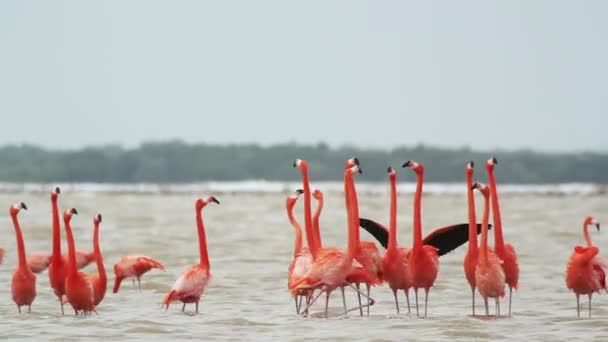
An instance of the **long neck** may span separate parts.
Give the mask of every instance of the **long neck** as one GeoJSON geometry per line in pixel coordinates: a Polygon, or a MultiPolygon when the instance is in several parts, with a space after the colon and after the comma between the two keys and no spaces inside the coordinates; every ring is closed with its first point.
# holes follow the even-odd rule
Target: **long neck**
{"type": "Polygon", "coordinates": [[[482,232],[481,241],[480,254],[484,261],[488,261],[488,232],[489,210],[489,197],[484,195],[484,206],[482,220],[482,232]]]}
{"type": "Polygon", "coordinates": [[[196,209],[196,221],[197,225],[199,242],[200,260],[200,265],[206,268],[209,268],[209,260],[207,248],[206,237],[202,216],[202,209],[200,210],[196,209]]]}
{"type": "Polygon", "coordinates": [[[313,235],[315,247],[316,246],[319,248],[323,247],[322,246],[321,238],[320,233],[320,228],[319,221],[320,217],[323,207],[323,197],[318,198],[317,206],[316,211],[315,211],[312,222],[314,235],[313,235]]]}
{"type": "Polygon", "coordinates": [[[102,281],[106,281],[106,273],[105,268],[103,262],[103,258],[100,247],[99,242],[99,222],[95,222],[94,225],[94,233],[93,244],[97,267],[99,276],[102,281]]]}
{"type": "Polygon", "coordinates": [[[14,214],[11,213],[11,216],[15,230],[16,238],[18,253],[18,262],[19,268],[27,267],[25,249],[22,233],[20,225],[16,213],[14,214]]]}
{"type": "Polygon", "coordinates": [[[390,210],[389,233],[389,238],[388,243],[387,250],[395,250],[398,248],[397,233],[397,223],[396,219],[397,209],[397,196],[396,181],[396,177],[391,175],[390,178],[390,210]]]}
{"type": "Polygon", "coordinates": [[[488,170],[488,176],[490,188],[490,192],[492,209],[494,228],[495,244],[495,249],[500,252],[504,249],[504,243],[502,227],[501,217],[500,213],[497,188],[493,170],[488,170]]]}
{"type": "Polygon", "coordinates": [[[588,230],[588,224],[584,223],[583,226],[583,232],[585,241],[588,247],[589,247],[593,246],[588,230]]]}
{"type": "Polygon", "coordinates": [[[294,257],[300,253],[302,248],[302,232],[300,224],[297,222],[293,214],[293,205],[288,205],[287,208],[287,212],[289,220],[295,231],[294,255],[294,257]]]}
{"type": "Polygon", "coordinates": [[[77,272],[76,260],[75,245],[74,239],[71,227],[69,218],[64,217],[64,223],[67,237],[68,245],[68,272],[71,274],[76,274],[77,272]]]}
{"type": "Polygon", "coordinates": [[[303,189],[304,193],[304,215],[306,234],[307,242],[312,255],[315,260],[317,255],[317,250],[314,239],[314,235],[312,226],[311,205],[311,195],[307,167],[305,164],[302,168],[303,189]]]}
{"type": "Polygon", "coordinates": [[[52,263],[57,264],[55,263],[61,262],[61,252],[60,229],[60,222],[57,196],[52,196],[51,200],[52,206],[53,242],[52,263]]]}
{"type": "Polygon", "coordinates": [[[420,250],[422,247],[422,238],[421,215],[421,202],[423,179],[423,173],[417,173],[418,177],[417,184],[414,201],[414,214],[413,243],[413,250],[416,251],[420,250]]]}
{"type": "Polygon", "coordinates": [[[358,239],[359,239],[357,232],[359,231],[358,222],[359,214],[358,205],[358,201],[356,192],[354,184],[354,176],[350,171],[347,178],[349,190],[347,195],[349,199],[350,213],[351,218],[348,233],[348,237],[347,258],[352,259],[356,253],[359,243],[358,239]]]}
{"type": "Polygon", "coordinates": [[[472,188],[473,184],[473,176],[472,172],[466,175],[467,196],[468,204],[468,218],[469,222],[468,239],[468,249],[469,253],[474,253],[478,250],[477,241],[477,229],[475,207],[474,193],[472,188]]]}

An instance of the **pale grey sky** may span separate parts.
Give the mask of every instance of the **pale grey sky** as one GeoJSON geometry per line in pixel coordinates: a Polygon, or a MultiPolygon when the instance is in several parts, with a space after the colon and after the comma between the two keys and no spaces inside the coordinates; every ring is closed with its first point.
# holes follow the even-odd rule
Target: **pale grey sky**
{"type": "Polygon", "coordinates": [[[313,143],[324,141],[335,147],[344,143],[387,148],[397,145],[422,143],[441,146],[470,146],[477,149],[530,147],[545,150],[608,150],[608,43],[608,1],[284,1],[140,1],[0,1],[0,144],[29,142],[59,148],[109,143],[134,146],[143,141],[179,138],[189,142],[257,142],[266,144],[290,141],[313,143]]]}

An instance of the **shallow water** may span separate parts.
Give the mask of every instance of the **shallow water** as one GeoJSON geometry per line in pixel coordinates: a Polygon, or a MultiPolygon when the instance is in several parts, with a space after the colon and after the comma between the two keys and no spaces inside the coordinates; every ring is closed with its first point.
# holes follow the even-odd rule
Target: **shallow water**
{"type": "MultiPolygon", "coordinates": [[[[372,295],[377,301],[369,317],[359,317],[353,312],[346,318],[303,318],[295,315],[293,302],[286,290],[286,271],[293,249],[293,232],[287,221],[284,206],[287,192],[243,193],[236,191],[214,193],[222,203],[218,206],[209,205],[204,212],[213,277],[212,282],[201,304],[200,315],[183,314],[179,303],[175,303],[167,312],[160,308],[161,301],[179,274],[198,260],[194,212],[194,195],[186,193],[157,194],[109,193],[79,190],[74,187],[64,190],[60,198],[61,209],[76,207],[80,214],[73,219],[77,248],[91,249],[93,214],[102,212],[101,242],[110,284],[113,283],[112,265],[125,254],[143,253],[166,263],[167,271],[152,270],[142,278],[143,291],[139,294],[127,280],[118,294],[111,294],[111,286],[96,315],[89,317],[60,316],[58,304],[49,287],[47,271],[37,276],[38,295],[29,314],[19,315],[11,299],[10,280],[16,257],[13,229],[7,214],[0,215],[0,245],[7,249],[4,263],[0,267],[1,338],[78,340],[88,336],[106,340],[207,339],[248,340],[266,338],[285,340],[311,340],[323,337],[333,340],[490,340],[567,340],[582,336],[586,340],[606,340],[608,336],[608,302],[605,295],[594,297],[593,319],[576,319],[575,296],[564,287],[565,265],[574,245],[582,243],[581,224],[584,216],[590,214],[605,220],[608,212],[608,196],[574,193],[561,196],[506,194],[501,201],[506,240],[514,244],[520,259],[520,288],[513,298],[513,317],[488,320],[470,317],[470,292],[462,271],[463,247],[441,258],[439,276],[430,296],[429,318],[420,319],[404,314],[397,317],[391,291],[386,287],[373,288],[372,295]]],[[[51,220],[49,195],[37,192],[0,193],[0,208],[7,208],[16,201],[26,202],[30,210],[20,213],[28,253],[51,249],[51,220]]],[[[425,195],[423,202],[423,219],[425,234],[435,227],[466,221],[465,196],[456,194],[425,195]]],[[[343,198],[338,192],[326,195],[326,209],[321,220],[325,246],[345,246],[346,231],[343,198]]],[[[361,216],[387,222],[388,198],[385,191],[365,192],[360,197],[361,216]]],[[[399,242],[409,246],[411,239],[411,194],[401,194],[399,211],[399,242]]],[[[342,309],[339,294],[335,292],[330,303],[331,312],[336,314],[342,309]]],[[[604,246],[607,239],[604,233],[593,232],[592,237],[598,246],[604,246]]],[[[357,299],[352,292],[346,292],[351,307],[357,299]]],[[[477,312],[482,313],[481,298],[477,297],[477,312]]],[[[295,207],[300,218],[302,207],[300,203],[295,207]]],[[[323,310],[321,305],[314,305],[313,312],[323,310]]],[[[506,313],[507,301],[503,300],[502,311],[506,313]]],[[[373,239],[364,231],[361,238],[373,239]]],[[[402,301],[402,312],[406,311],[404,297],[402,301]]],[[[85,271],[95,272],[94,264],[85,271]]],[[[586,302],[581,311],[586,313],[586,302]]]]}

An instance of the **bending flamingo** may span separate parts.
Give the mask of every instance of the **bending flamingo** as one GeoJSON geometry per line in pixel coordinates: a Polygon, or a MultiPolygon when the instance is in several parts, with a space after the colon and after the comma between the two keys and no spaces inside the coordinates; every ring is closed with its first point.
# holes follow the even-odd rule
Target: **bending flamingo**
{"type": "Polygon", "coordinates": [[[132,278],[133,281],[137,280],[139,290],[141,291],[141,277],[147,272],[153,269],[159,269],[165,271],[165,266],[160,262],[150,257],[143,255],[128,255],[121,258],[113,267],[115,276],[115,280],[113,288],[113,293],[117,293],[123,280],[127,278],[132,278]]]}
{"type": "Polygon", "coordinates": [[[200,298],[207,286],[211,277],[210,268],[205,231],[202,218],[202,209],[208,204],[212,202],[219,204],[219,202],[215,197],[211,196],[204,199],[198,198],[195,203],[196,219],[199,241],[200,260],[199,264],[193,266],[181,275],[176,281],[171,290],[164,299],[163,303],[167,310],[171,302],[180,300],[183,304],[182,311],[183,312],[187,303],[195,303],[196,307],[196,313],[198,313],[198,309],[200,298]]]}
{"type": "Polygon", "coordinates": [[[472,302],[472,315],[475,316],[475,300],[476,278],[475,272],[478,260],[477,226],[476,221],[473,181],[474,166],[474,162],[470,161],[467,165],[465,170],[466,176],[467,197],[469,226],[468,233],[468,249],[464,259],[464,268],[465,276],[471,288],[472,302]]]}
{"type": "Polygon", "coordinates": [[[591,301],[593,293],[606,289],[606,265],[600,257],[598,248],[594,246],[589,235],[588,228],[589,225],[595,225],[599,232],[600,227],[600,223],[589,216],[585,218],[583,225],[583,235],[587,246],[575,246],[574,251],[569,260],[567,265],[566,276],[566,286],[575,293],[577,302],[577,314],[580,319],[580,303],[579,298],[581,294],[588,296],[589,304],[589,317],[591,317],[591,301]]]}
{"type": "Polygon", "coordinates": [[[384,278],[393,292],[397,313],[400,314],[398,299],[398,291],[403,290],[407,301],[408,313],[410,313],[409,294],[409,290],[412,285],[409,273],[409,258],[411,250],[408,248],[400,248],[397,239],[397,195],[396,182],[397,174],[393,168],[389,167],[387,171],[389,176],[390,188],[390,204],[389,239],[387,248],[383,258],[383,264],[384,278]]]}
{"type": "Polygon", "coordinates": [[[68,244],[68,255],[67,272],[65,280],[65,292],[67,300],[73,308],[76,315],[80,312],[84,315],[89,314],[95,310],[94,303],[94,291],[93,286],[88,276],[82,272],[78,271],[76,263],[75,243],[70,223],[73,215],[78,213],[75,207],[65,211],[63,216],[68,244]]]}
{"type": "Polygon", "coordinates": [[[403,167],[408,167],[414,171],[417,175],[417,184],[414,202],[414,209],[413,246],[410,256],[409,264],[410,276],[415,293],[416,299],[416,307],[417,315],[419,315],[418,302],[418,289],[423,288],[425,292],[425,310],[424,317],[427,317],[428,297],[430,289],[433,286],[438,274],[439,266],[437,248],[427,245],[423,245],[421,221],[421,201],[424,173],[424,169],[423,165],[411,160],[409,160],[403,164],[403,167]]]}
{"type": "Polygon", "coordinates": [[[60,223],[58,203],[58,197],[61,192],[59,187],[56,187],[51,193],[52,215],[53,252],[50,258],[50,264],[47,263],[49,270],[48,274],[51,288],[52,288],[54,293],[57,297],[61,307],[61,312],[64,316],[64,304],[62,299],[65,294],[66,263],[62,257],[61,252],[60,229],[60,223]]]}
{"type": "Polygon", "coordinates": [[[489,210],[489,191],[488,186],[475,182],[471,188],[478,189],[482,194],[484,198],[484,205],[482,221],[482,233],[478,261],[475,270],[475,281],[480,293],[484,300],[486,315],[489,317],[488,298],[495,298],[497,311],[496,316],[500,316],[500,297],[504,296],[505,279],[505,275],[501,265],[502,261],[488,247],[488,232],[489,210]]]}
{"type": "Polygon", "coordinates": [[[496,182],[494,174],[494,169],[497,162],[496,158],[493,157],[487,161],[486,166],[489,181],[493,220],[495,227],[494,238],[495,236],[495,243],[494,250],[498,257],[503,261],[502,265],[505,275],[505,280],[509,288],[509,309],[508,313],[511,317],[512,290],[518,288],[519,269],[517,257],[514,247],[510,244],[504,242],[501,217],[496,182]]]}
{"type": "Polygon", "coordinates": [[[31,306],[36,296],[36,276],[30,269],[26,262],[24,241],[17,215],[21,209],[27,210],[27,206],[22,202],[10,207],[9,212],[14,226],[18,253],[18,264],[12,276],[12,298],[18,308],[19,313],[21,313],[21,306],[28,306],[28,312],[31,312],[31,306]]]}
{"type": "Polygon", "coordinates": [[[93,287],[94,297],[94,306],[98,306],[98,305],[103,299],[105,295],[107,287],[107,278],[105,268],[103,262],[103,258],[99,244],[99,225],[102,220],[101,214],[96,214],[93,220],[94,226],[94,237],[93,239],[94,251],[96,258],[96,262],[98,274],[90,275],[89,278],[93,287]]]}
{"type": "Polygon", "coordinates": [[[295,193],[287,198],[286,202],[286,206],[288,218],[295,232],[293,259],[289,265],[288,272],[288,288],[294,297],[296,307],[296,311],[299,315],[299,311],[301,304],[301,299],[304,294],[299,292],[297,288],[293,285],[296,283],[306,274],[312,263],[312,256],[308,248],[302,246],[302,230],[300,225],[296,220],[293,214],[293,208],[298,198],[304,191],[298,188],[295,193]],[[299,296],[300,302],[297,300],[299,296]]]}

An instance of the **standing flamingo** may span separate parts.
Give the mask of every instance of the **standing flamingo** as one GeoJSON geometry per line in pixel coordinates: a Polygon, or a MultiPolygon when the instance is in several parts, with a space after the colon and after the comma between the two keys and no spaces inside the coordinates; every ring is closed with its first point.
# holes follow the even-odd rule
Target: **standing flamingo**
{"type": "Polygon", "coordinates": [[[299,315],[299,310],[301,305],[298,301],[298,297],[301,300],[303,294],[298,291],[298,289],[293,286],[306,274],[312,263],[312,256],[308,248],[302,246],[302,230],[300,225],[296,220],[293,214],[293,208],[298,198],[304,191],[298,188],[295,193],[287,198],[286,202],[286,206],[288,218],[295,232],[293,259],[289,265],[288,272],[288,288],[294,297],[296,307],[296,311],[299,315]]]}
{"type": "Polygon", "coordinates": [[[514,247],[510,244],[504,242],[497,188],[494,172],[495,165],[497,165],[497,160],[493,157],[488,160],[486,164],[490,189],[491,203],[492,207],[493,221],[495,228],[494,236],[495,238],[495,243],[494,250],[498,257],[503,261],[502,265],[505,275],[505,280],[509,288],[509,308],[508,313],[511,317],[512,290],[518,288],[519,269],[517,257],[514,247]]]}
{"type": "Polygon", "coordinates": [[[397,239],[397,196],[396,181],[397,175],[395,170],[391,166],[387,170],[389,177],[391,194],[390,195],[390,207],[389,236],[387,248],[383,258],[383,263],[384,279],[388,284],[392,291],[394,296],[397,312],[399,315],[398,291],[403,290],[407,301],[408,313],[410,313],[409,294],[409,290],[412,285],[409,273],[409,258],[411,250],[408,248],[400,248],[397,239]]]}
{"type": "Polygon", "coordinates": [[[17,215],[21,209],[27,210],[25,203],[21,202],[10,207],[9,212],[14,226],[18,252],[18,264],[12,276],[12,298],[18,308],[19,313],[21,313],[21,306],[28,306],[28,312],[31,312],[31,306],[36,296],[36,276],[30,269],[26,262],[26,255],[22,232],[17,215]]]}
{"type": "Polygon", "coordinates": [[[409,264],[410,275],[416,298],[416,305],[417,315],[419,315],[418,302],[418,289],[423,288],[425,292],[425,310],[424,317],[427,318],[428,296],[431,287],[433,286],[438,274],[439,266],[437,248],[429,245],[423,245],[421,221],[421,201],[424,173],[424,169],[423,165],[411,160],[409,160],[403,164],[403,167],[408,167],[414,171],[417,175],[417,184],[414,202],[414,209],[413,246],[410,257],[409,264]]]}
{"type": "Polygon", "coordinates": [[[476,281],[475,270],[477,265],[478,257],[477,230],[474,195],[473,190],[473,184],[474,162],[470,161],[467,165],[465,170],[466,176],[467,197],[469,226],[468,233],[468,249],[464,259],[464,268],[465,276],[471,288],[472,302],[472,315],[475,316],[475,295],[476,281]]]}
{"type": "Polygon", "coordinates": [[[200,298],[207,286],[211,277],[210,268],[205,231],[202,218],[202,209],[208,204],[212,202],[219,204],[219,202],[215,197],[211,196],[204,199],[198,198],[195,203],[196,219],[199,241],[200,263],[193,266],[185,272],[177,279],[170,292],[168,293],[163,302],[167,310],[171,302],[180,300],[183,304],[182,311],[183,312],[187,303],[195,303],[196,307],[196,313],[198,313],[198,309],[200,298]]]}
{"type": "Polygon", "coordinates": [[[74,207],[65,211],[63,216],[68,244],[68,255],[67,272],[65,280],[65,292],[67,300],[73,308],[76,315],[81,311],[83,315],[89,314],[95,310],[94,305],[94,291],[93,286],[88,276],[82,272],[78,271],[76,263],[75,243],[70,223],[72,216],[79,213],[74,207]]]}
{"type": "Polygon", "coordinates": [[[500,303],[499,298],[504,296],[505,279],[505,275],[501,265],[502,261],[488,248],[488,232],[489,210],[489,190],[487,186],[476,182],[472,185],[472,189],[478,189],[482,194],[484,198],[484,206],[482,220],[482,229],[481,242],[478,260],[475,270],[475,282],[484,301],[485,306],[486,316],[489,316],[488,298],[495,298],[497,311],[496,316],[500,316],[500,303]]]}
{"type": "Polygon", "coordinates": [[[99,244],[99,225],[102,220],[101,214],[96,214],[93,220],[94,226],[94,234],[93,241],[94,251],[96,258],[96,263],[98,271],[98,274],[90,275],[89,278],[93,287],[94,293],[94,306],[98,306],[98,305],[103,299],[105,295],[107,287],[107,278],[105,268],[103,262],[103,258],[99,244]]]}
{"type": "Polygon", "coordinates": [[[320,226],[319,222],[324,203],[323,193],[319,189],[315,189],[312,194],[313,198],[317,201],[317,206],[314,214],[312,218],[312,224],[314,236],[313,235],[315,245],[322,249],[322,240],[320,234],[320,226]]]}
{"type": "Polygon", "coordinates": [[[115,280],[113,288],[113,293],[117,293],[120,287],[122,280],[126,278],[132,278],[133,281],[137,280],[139,292],[141,289],[141,277],[147,272],[153,269],[159,269],[165,271],[165,266],[160,262],[150,257],[143,255],[128,255],[121,258],[113,267],[115,275],[115,280]]]}
{"type": "Polygon", "coordinates": [[[64,261],[61,254],[60,227],[60,223],[58,203],[58,197],[61,192],[59,187],[56,187],[51,193],[52,215],[52,228],[53,250],[49,265],[47,263],[49,270],[48,274],[51,287],[54,293],[57,297],[59,301],[62,315],[64,315],[64,310],[62,298],[65,294],[66,263],[64,261]]]}
{"type": "Polygon", "coordinates": [[[577,314],[580,319],[580,303],[579,298],[581,294],[588,296],[589,302],[589,317],[591,317],[591,304],[592,294],[606,288],[606,265],[599,256],[599,249],[593,245],[588,230],[588,225],[595,225],[599,232],[600,227],[600,223],[589,216],[585,218],[583,225],[583,235],[587,246],[575,246],[574,251],[569,260],[566,272],[566,286],[575,293],[577,302],[577,314]]]}

